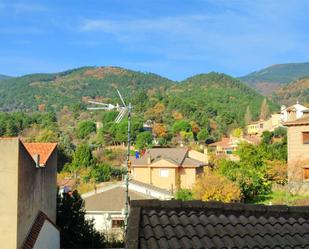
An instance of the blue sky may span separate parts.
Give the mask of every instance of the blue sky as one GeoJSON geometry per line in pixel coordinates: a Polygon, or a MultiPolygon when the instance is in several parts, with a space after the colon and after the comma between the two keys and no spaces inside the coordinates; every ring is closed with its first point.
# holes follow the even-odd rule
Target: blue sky
{"type": "Polygon", "coordinates": [[[56,72],[82,66],[103,66],[107,65],[120,66],[140,71],[154,72],[175,80],[181,80],[194,74],[212,71],[223,72],[237,77],[273,64],[281,63],[309,61],[309,1],[305,0],[115,0],[26,0],[22,1],[8,0],[0,0],[0,74],[17,75],[40,72],[56,72]]]}

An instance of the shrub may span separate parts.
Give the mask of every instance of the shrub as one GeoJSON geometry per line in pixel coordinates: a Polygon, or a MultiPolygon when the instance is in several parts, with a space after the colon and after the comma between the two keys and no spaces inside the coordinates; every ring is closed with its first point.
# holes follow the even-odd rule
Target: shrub
{"type": "Polygon", "coordinates": [[[243,198],[240,189],[236,184],[229,180],[225,177],[214,172],[209,170],[207,170],[204,174],[197,179],[194,185],[193,189],[194,197],[197,199],[205,201],[211,201],[209,200],[217,201],[230,202],[235,201],[239,201],[243,198]]]}
{"type": "Polygon", "coordinates": [[[191,190],[189,189],[179,189],[175,194],[175,199],[184,201],[187,200],[193,200],[193,194],[191,190]]]}

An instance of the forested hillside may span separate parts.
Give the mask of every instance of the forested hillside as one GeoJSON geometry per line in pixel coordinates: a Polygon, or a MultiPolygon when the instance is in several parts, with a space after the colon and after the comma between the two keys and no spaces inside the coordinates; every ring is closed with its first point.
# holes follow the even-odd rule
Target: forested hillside
{"type": "Polygon", "coordinates": [[[278,102],[278,103],[286,105],[290,105],[295,104],[298,100],[301,104],[308,105],[309,103],[309,76],[307,77],[303,77],[297,80],[296,80],[289,84],[280,88],[275,92],[273,97],[274,101],[278,102]]]}
{"type": "MultiPolygon", "coordinates": [[[[196,136],[200,129],[206,129],[208,133],[216,137],[228,133],[231,129],[244,126],[244,119],[245,111],[249,108],[253,119],[257,119],[259,114],[262,101],[264,97],[238,80],[227,75],[216,73],[202,74],[191,77],[181,82],[175,82],[154,74],[137,72],[121,68],[111,67],[86,67],[55,74],[36,74],[0,81],[0,111],[7,111],[61,111],[65,106],[76,111],[84,109],[89,99],[94,99],[106,102],[119,102],[115,89],[119,88],[127,101],[131,101],[134,107],[134,115],[142,122],[150,119],[165,127],[167,134],[177,120],[186,120],[194,131],[196,136]]],[[[270,109],[275,112],[279,107],[269,101],[270,109]]]]}
{"type": "Polygon", "coordinates": [[[85,67],[54,74],[34,74],[1,81],[0,86],[0,111],[7,111],[21,110],[23,111],[36,110],[40,107],[49,110],[59,110],[64,106],[68,106],[81,103],[83,99],[101,97],[99,96],[110,97],[116,97],[115,87],[119,88],[125,96],[133,96],[134,92],[159,86],[163,89],[173,83],[170,80],[151,73],[142,73],[120,68],[112,67],[85,67]]]}
{"type": "Polygon", "coordinates": [[[265,94],[270,94],[276,90],[282,85],[287,84],[301,77],[309,75],[309,62],[305,63],[297,63],[277,64],[255,72],[249,74],[239,78],[244,82],[254,87],[260,91],[265,94]]]}

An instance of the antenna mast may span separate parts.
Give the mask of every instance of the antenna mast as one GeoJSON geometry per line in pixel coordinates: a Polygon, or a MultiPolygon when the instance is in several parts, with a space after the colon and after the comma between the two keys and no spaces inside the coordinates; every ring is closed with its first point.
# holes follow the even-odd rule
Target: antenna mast
{"type": "Polygon", "coordinates": [[[128,120],[127,141],[127,158],[126,162],[125,183],[125,204],[124,217],[125,215],[124,223],[125,233],[127,229],[127,225],[129,210],[129,176],[131,168],[130,156],[131,138],[131,116],[132,106],[130,102],[128,106],[127,106],[121,94],[117,88],[116,90],[117,92],[122,104],[121,105],[117,104],[116,106],[111,104],[107,104],[94,101],[88,101],[89,103],[97,105],[101,105],[103,107],[90,107],[86,109],[91,110],[115,110],[120,111],[118,115],[115,119],[115,123],[120,123],[127,113],[128,120]]]}

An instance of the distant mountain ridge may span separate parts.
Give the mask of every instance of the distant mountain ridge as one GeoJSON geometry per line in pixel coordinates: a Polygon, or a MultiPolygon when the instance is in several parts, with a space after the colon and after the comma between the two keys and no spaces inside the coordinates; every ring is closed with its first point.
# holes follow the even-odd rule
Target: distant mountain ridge
{"type": "Polygon", "coordinates": [[[0,74],[0,80],[3,80],[11,78],[11,77],[6,75],[0,74]]]}
{"type": "Polygon", "coordinates": [[[256,71],[245,76],[238,78],[242,81],[255,88],[264,94],[269,96],[273,92],[279,89],[281,85],[287,84],[301,77],[309,76],[309,61],[304,63],[294,63],[278,64],[270,66],[258,71],[256,71]]]}

